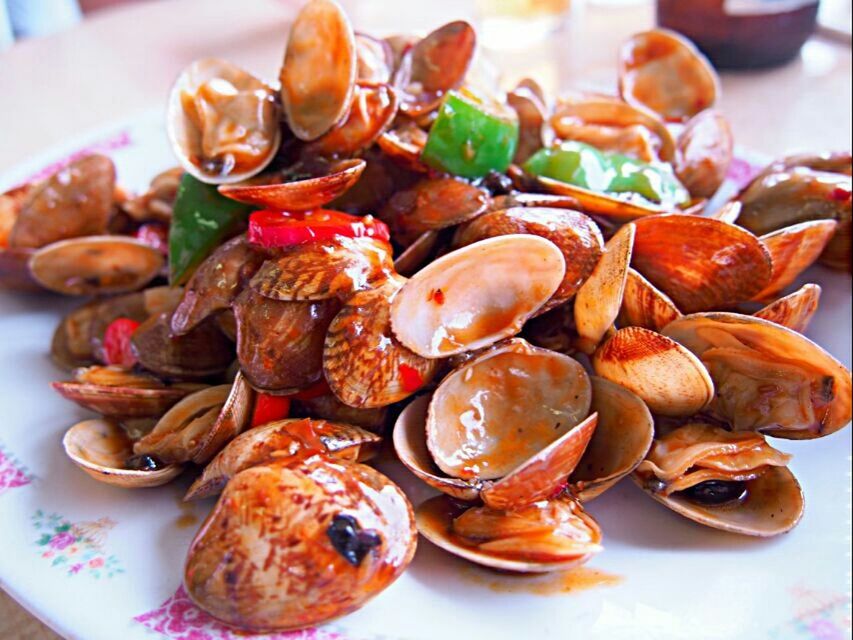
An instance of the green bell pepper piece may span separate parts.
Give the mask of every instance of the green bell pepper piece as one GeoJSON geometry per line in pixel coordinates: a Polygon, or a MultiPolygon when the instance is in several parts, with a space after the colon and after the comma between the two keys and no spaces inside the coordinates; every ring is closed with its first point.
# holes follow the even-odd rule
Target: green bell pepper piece
{"type": "Polygon", "coordinates": [[[466,178],[480,178],[494,171],[504,173],[513,159],[518,142],[519,128],[517,117],[511,110],[499,113],[474,98],[453,90],[447,95],[432,126],[421,159],[432,168],[466,178]]]}
{"type": "Polygon", "coordinates": [[[653,203],[669,206],[677,206],[690,200],[689,193],[678,180],[669,166],[662,164],[649,164],[620,154],[604,152],[584,143],[569,141],[537,152],[524,163],[523,169],[531,175],[546,177],[597,192],[613,194],[634,193],[653,203]]]}
{"type": "Polygon", "coordinates": [[[237,230],[240,224],[254,207],[226,198],[219,193],[216,186],[204,183],[185,172],[181,180],[173,210],[173,214],[169,233],[169,277],[171,285],[179,285],[187,281],[197,267],[216,247],[237,230]]]}

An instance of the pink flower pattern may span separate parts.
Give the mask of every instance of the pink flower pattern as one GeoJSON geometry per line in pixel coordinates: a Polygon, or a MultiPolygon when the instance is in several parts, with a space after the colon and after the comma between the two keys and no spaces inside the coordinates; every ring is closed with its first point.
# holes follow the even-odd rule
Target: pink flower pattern
{"type": "Polygon", "coordinates": [[[176,592],[155,610],[133,617],[136,622],[173,640],[241,640],[254,637],[270,640],[348,640],[340,633],[315,628],[291,632],[282,632],[258,636],[254,636],[234,630],[221,623],[195,605],[189,597],[182,584],[176,592]]]}
{"type": "Polygon", "coordinates": [[[32,476],[0,444],[0,494],[2,494],[7,490],[25,486],[32,482],[32,476]]]}

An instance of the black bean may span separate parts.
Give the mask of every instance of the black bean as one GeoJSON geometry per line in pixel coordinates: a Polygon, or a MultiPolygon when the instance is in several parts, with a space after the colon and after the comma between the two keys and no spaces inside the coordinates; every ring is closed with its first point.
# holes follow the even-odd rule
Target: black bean
{"type": "Polygon", "coordinates": [[[353,516],[338,513],[333,519],[327,530],[327,534],[334,548],[345,560],[354,566],[359,566],[366,555],[373,549],[381,545],[381,538],[375,530],[364,530],[353,516]]]}
{"type": "Polygon", "coordinates": [[[680,493],[681,493],[690,500],[699,504],[708,505],[719,505],[739,500],[745,496],[746,490],[746,483],[739,481],[725,481],[711,480],[696,485],[680,493]]]}
{"type": "Polygon", "coordinates": [[[135,455],[125,460],[125,468],[130,470],[145,471],[154,471],[162,468],[165,466],[162,461],[155,456],[147,455],[135,455]]]}

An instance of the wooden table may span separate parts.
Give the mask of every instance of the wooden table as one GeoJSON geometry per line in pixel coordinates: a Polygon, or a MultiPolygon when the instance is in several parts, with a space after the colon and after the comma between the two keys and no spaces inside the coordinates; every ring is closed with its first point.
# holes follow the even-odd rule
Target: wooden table
{"type": "MultiPolygon", "coordinates": [[[[204,0],[173,0],[142,3],[99,14],[74,30],[43,39],[21,42],[0,56],[0,122],[4,123],[0,137],[0,173],[76,133],[101,126],[117,118],[163,103],[172,80],[189,61],[204,56],[221,56],[269,78],[276,78],[284,48],[289,19],[301,0],[243,0],[237,4],[204,0]]],[[[805,149],[849,148],[851,137],[851,49],[844,45],[813,38],[797,61],[775,71],[723,75],[722,109],[731,120],[738,144],[774,155],[805,149]]],[[[570,87],[611,91],[615,86],[615,61],[617,44],[633,32],[652,26],[654,18],[650,2],[622,9],[585,7],[576,0],[568,23],[558,34],[528,50],[490,53],[509,81],[527,75],[538,78],[549,91],[570,87]]],[[[402,3],[398,0],[342,0],[358,29],[382,35],[403,31],[424,31],[456,17],[474,17],[469,0],[434,0],[402,3]]],[[[56,637],[0,592],[0,638],[43,640],[56,637]]]]}

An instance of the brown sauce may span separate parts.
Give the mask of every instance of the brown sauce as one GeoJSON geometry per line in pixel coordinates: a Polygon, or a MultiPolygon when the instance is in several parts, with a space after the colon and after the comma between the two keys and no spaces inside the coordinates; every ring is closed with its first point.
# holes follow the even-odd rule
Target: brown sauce
{"type": "Polygon", "coordinates": [[[624,577],[589,567],[580,567],[566,571],[542,575],[508,574],[488,573],[482,570],[466,567],[461,574],[468,580],[497,593],[526,593],[534,595],[549,596],[571,594],[603,587],[613,587],[623,582],[624,577]]]}

